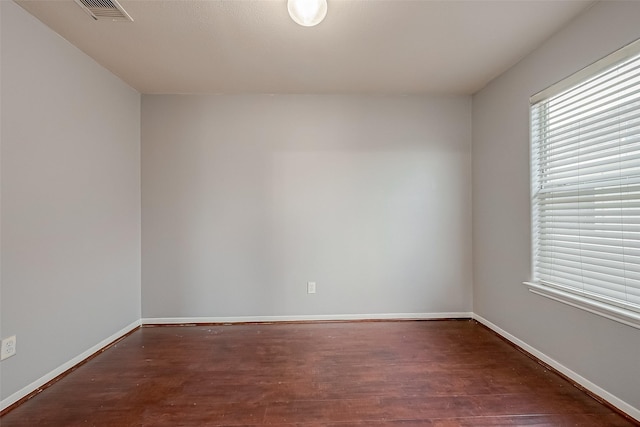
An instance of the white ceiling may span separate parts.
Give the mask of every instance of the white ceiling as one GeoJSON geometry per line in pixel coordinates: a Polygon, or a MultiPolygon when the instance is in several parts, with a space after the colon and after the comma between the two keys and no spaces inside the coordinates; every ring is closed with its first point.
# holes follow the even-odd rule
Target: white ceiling
{"type": "Polygon", "coordinates": [[[593,0],[501,0],[329,0],[327,19],[315,27],[300,27],[289,18],[285,0],[119,0],[135,22],[95,21],[72,0],[16,0],[20,5],[108,69],[142,93],[369,93],[472,94],[522,58],[574,17],[593,4],[593,0]]]}

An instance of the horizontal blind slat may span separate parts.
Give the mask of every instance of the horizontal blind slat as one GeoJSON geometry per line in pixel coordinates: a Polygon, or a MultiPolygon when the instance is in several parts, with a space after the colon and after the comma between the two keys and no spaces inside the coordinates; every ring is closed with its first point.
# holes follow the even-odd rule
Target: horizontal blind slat
{"type": "Polygon", "coordinates": [[[626,305],[640,299],[640,54],[615,56],[619,62],[580,82],[555,95],[531,105],[532,217],[532,227],[534,247],[534,277],[538,280],[570,287],[589,295],[599,295],[626,305]]]}

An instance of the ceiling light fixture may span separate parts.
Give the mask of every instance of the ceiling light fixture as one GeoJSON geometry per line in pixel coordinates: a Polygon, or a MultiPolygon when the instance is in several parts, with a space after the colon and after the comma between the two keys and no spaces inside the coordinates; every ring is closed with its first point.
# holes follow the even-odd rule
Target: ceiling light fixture
{"type": "Polygon", "coordinates": [[[314,26],[320,23],[325,17],[327,13],[327,0],[288,0],[288,12],[293,20],[300,25],[305,26],[314,26]]]}

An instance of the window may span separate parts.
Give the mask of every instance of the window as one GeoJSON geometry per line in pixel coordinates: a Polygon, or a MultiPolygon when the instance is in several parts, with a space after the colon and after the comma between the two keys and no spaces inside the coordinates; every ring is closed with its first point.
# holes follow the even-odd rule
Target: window
{"type": "Polygon", "coordinates": [[[590,311],[640,329],[640,40],[628,46],[532,97],[530,110],[531,142],[533,282],[527,284],[531,291],[590,311]]]}

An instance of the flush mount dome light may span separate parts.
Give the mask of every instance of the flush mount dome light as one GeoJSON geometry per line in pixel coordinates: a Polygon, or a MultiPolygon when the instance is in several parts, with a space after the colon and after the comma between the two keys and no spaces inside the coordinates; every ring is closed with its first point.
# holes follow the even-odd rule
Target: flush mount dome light
{"type": "Polygon", "coordinates": [[[293,20],[300,25],[305,26],[314,26],[320,23],[325,17],[327,13],[327,0],[288,0],[288,12],[293,20]]]}

